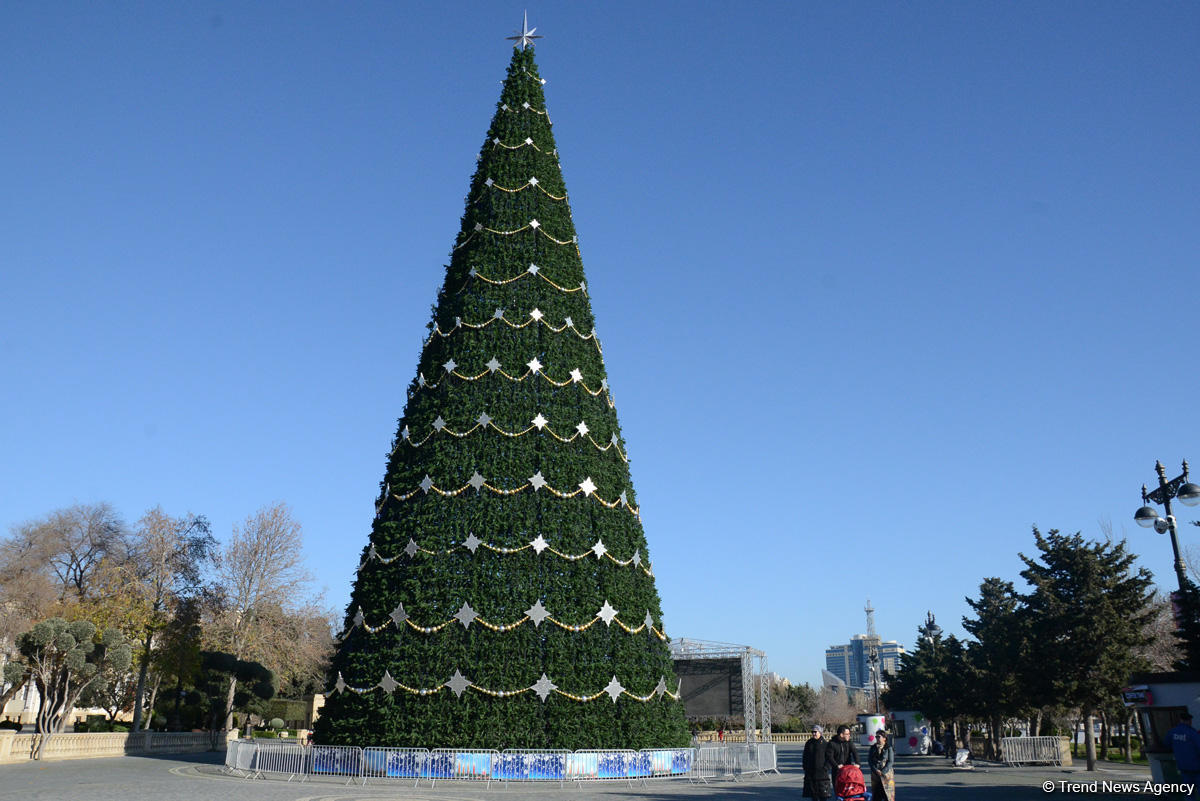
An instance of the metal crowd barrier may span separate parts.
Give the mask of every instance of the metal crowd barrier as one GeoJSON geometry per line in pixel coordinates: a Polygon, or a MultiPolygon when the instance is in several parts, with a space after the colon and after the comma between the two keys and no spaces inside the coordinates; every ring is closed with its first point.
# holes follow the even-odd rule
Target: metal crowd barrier
{"type": "Polygon", "coordinates": [[[252,778],[281,778],[305,780],[311,777],[343,778],[348,783],[412,781],[415,788],[424,778],[434,787],[437,781],[531,782],[636,781],[675,778],[704,781],[717,778],[739,778],[746,774],[777,770],[774,744],[731,744],[672,749],[550,750],[529,749],[491,750],[437,749],[304,745],[269,741],[235,740],[228,743],[224,772],[252,778]]]}
{"type": "Polygon", "coordinates": [[[1001,747],[1005,764],[1014,766],[1033,763],[1061,765],[1060,739],[1055,736],[1040,736],[1038,737],[1009,737],[1001,738],[1001,747]]]}
{"type": "Polygon", "coordinates": [[[493,777],[493,762],[498,761],[499,751],[490,750],[435,749],[430,751],[427,760],[428,769],[426,778],[431,779],[431,786],[435,785],[437,780],[454,780],[487,781],[489,787],[493,777]]]}
{"type": "Polygon", "coordinates": [[[501,753],[496,768],[496,778],[503,781],[557,781],[562,785],[567,777],[568,760],[572,752],[568,750],[523,749],[508,749],[501,753]]]}
{"type": "Polygon", "coordinates": [[[773,772],[779,775],[777,760],[776,743],[759,743],[755,745],[757,752],[756,770],[761,773],[773,772]]]}
{"type": "Polygon", "coordinates": [[[289,781],[295,778],[303,779],[307,774],[306,767],[307,755],[303,746],[293,743],[263,742],[256,744],[254,766],[255,776],[266,774],[286,775],[289,781]]]}
{"type": "Polygon", "coordinates": [[[693,763],[693,779],[707,783],[708,779],[716,779],[725,777],[727,764],[726,753],[729,746],[719,745],[721,746],[702,746],[695,748],[695,755],[693,763]]]}
{"type": "Polygon", "coordinates": [[[679,749],[646,749],[640,752],[648,756],[650,775],[643,778],[669,778],[690,775],[693,770],[695,750],[691,748],[683,748],[679,749]]]}
{"type": "Polygon", "coordinates": [[[413,780],[414,788],[424,775],[429,753],[428,749],[420,748],[390,748],[368,747],[363,750],[362,778],[365,786],[367,780],[387,780],[394,779],[413,780]]]}
{"type": "Polygon", "coordinates": [[[308,756],[307,765],[308,775],[329,775],[347,778],[347,785],[363,776],[363,749],[355,746],[338,746],[314,745],[306,747],[308,756]]]}

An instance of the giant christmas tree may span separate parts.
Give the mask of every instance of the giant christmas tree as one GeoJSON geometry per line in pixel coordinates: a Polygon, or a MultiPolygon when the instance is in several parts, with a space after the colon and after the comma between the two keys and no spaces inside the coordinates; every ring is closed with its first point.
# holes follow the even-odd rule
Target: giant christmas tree
{"type": "Polygon", "coordinates": [[[405,747],[514,748],[637,748],[685,745],[689,738],[666,641],[654,576],[590,304],[574,227],[540,78],[526,37],[514,53],[467,198],[466,209],[388,464],[369,543],[364,549],[330,679],[335,683],[315,730],[320,743],[405,747]]]}

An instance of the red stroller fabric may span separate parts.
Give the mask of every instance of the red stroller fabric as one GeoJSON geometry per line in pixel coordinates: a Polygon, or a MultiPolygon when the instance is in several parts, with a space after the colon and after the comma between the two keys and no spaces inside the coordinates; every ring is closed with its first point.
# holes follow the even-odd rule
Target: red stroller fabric
{"type": "Polygon", "coordinates": [[[840,766],[834,779],[834,787],[836,795],[843,798],[861,796],[865,793],[865,784],[861,769],[855,764],[840,766]]]}

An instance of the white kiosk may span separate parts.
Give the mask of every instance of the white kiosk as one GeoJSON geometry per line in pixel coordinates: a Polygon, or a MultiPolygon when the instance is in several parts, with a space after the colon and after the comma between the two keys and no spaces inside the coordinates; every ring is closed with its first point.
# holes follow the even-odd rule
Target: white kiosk
{"type": "Polygon", "coordinates": [[[1123,690],[1124,705],[1135,709],[1143,740],[1143,747],[1149,759],[1153,780],[1157,782],[1181,782],[1170,743],[1166,739],[1166,733],[1181,722],[1179,715],[1186,710],[1200,721],[1200,672],[1173,672],[1169,673],[1141,673],[1130,676],[1130,685],[1123,690]]]}
{"type": "Polygon", "coordinates": [[[880,714],[860,714],[856,716],[858,725],[858,731],[860,744],[864,747],[869,749],[875,742],[875,732],[881,729],[887,730],[886,724],[887,720],[886,715],[880,714]]]}
{"type": "Polygon", "coordinates": [[[932,734],[929,720],[920,711],[892,711],[889,728],[892,733],[894,750],[897,755],[925,755],[931,753],[932,743],[932,734]]]}

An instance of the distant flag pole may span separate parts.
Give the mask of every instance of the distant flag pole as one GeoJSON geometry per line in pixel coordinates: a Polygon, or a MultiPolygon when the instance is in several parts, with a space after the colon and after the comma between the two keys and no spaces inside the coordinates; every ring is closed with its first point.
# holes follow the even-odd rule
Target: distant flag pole
{"type": "Polygon", "coordinates": [[[523,16],[523,23],[521,31],[517,35],[505,38],[519,44],[522,50],[529,46],[533,46],[535,39],[545,38],[540,35],[534,35],[536,28],[529,28],[527,18],[527,10],[523,16]]]}

